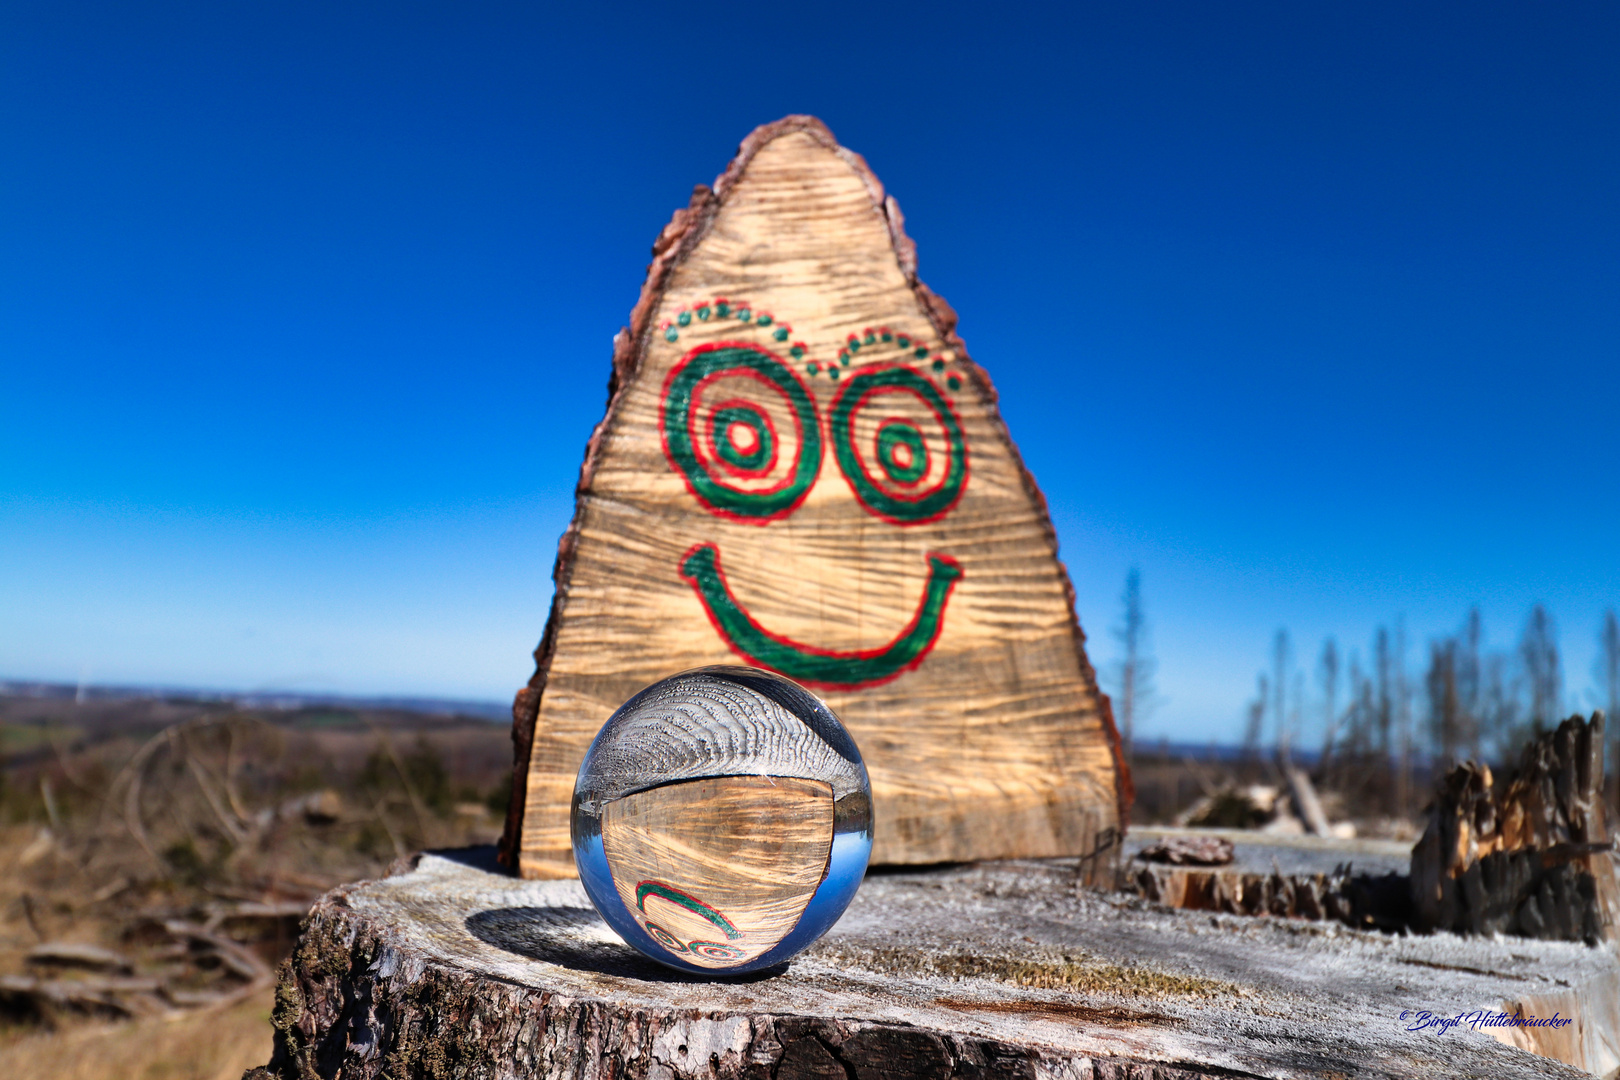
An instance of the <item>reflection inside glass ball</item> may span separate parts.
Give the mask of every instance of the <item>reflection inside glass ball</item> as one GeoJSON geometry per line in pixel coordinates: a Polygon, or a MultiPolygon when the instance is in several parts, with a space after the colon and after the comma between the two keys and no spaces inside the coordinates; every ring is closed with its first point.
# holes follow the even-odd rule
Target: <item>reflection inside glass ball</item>
{"type": "Polygon", "coordinates": [[[779,964],[817,939],[841,916],[862,880],[871,850],[871,803],[868,777],[853,740],[825,704],[785,677],[753,668],[709,667],[670,677],[636,694],[608,720],[587,753],[577,779],[572,812],[572,846],[583,884],[600,914],[627,942],[654,959],[682,970],[744,972],[779,964]]]}

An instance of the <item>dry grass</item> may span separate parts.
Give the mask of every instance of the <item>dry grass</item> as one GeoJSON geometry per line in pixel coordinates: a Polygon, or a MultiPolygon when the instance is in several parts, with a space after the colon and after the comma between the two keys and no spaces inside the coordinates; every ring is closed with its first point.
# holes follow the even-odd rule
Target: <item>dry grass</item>
{"type": "Polygon", "coordinates": [[[85,1025],[48,1033],[17,1027],[0,1037],[0,1075],[9,1080],[239,1080],[245,1070],[268,1062],[271,1049],[270,1011],[273,991],[267,988],[233,1008],[189,1015],[175,1021],[149,1020],[134,1023],[85,1025]]]}
{"type": "Polygon", "coordinates": [[[507,732],[498,725],[375,711],[242,712],[199,703],[101,702],[93,706],[0,696],[0,1080],[111,1078],[231,1078],[268,1061],[271,1049],[269,971],[294,944],[299,916],[316,895],[341,881],[374,876],[401,853],[422,848],[488,842],[498,834],[510,758],[507,732]]]}

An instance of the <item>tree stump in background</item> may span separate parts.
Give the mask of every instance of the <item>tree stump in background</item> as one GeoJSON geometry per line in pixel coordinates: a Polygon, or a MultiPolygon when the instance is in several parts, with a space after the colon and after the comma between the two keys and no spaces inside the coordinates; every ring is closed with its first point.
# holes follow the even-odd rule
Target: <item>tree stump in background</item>
{"type": "Polygon", "coordinates": [[[1604,803],[1603,714],[1599,711],[1589,722],[1575,716],[1525,747],[1516,773],[1503,790],[1496,790],[1489,767],[1471,762],[1456,767],[1443,779],[1424,834],[1412,852],[1411,877],[1417,928],[1479,934],[1505,934],[1593,943],[1614,940],[1620,931],[1620,889],[1604,803]]]}
{"type": "Polygon", "coordinates": [[[277,989],[275,1058],[256,1080],[572,1077],[608,1080],[1114,1080],[1316,1076],[1572,1078],[1620,1066],[1620,974],[1609,951],[1560,942],[1398,936],[1355,932],[1341,926],[1174,911],[1075,888],[1075,860],[1008,862],[873,876],[829,936],[781,969],[724,982],[662,969],[620,943],[592,910],[578,881],[522,881],[496,871],[488,851],[427,856],[402,876],[336,889],[317,903],[277,989]],[[1573,1020],[1552,1027],[1442,1030],[1423,1019],[1481,1010],[1510,1013],[1573,1020]]]}
{"type": "MultiPolygon", "coordinates": [[[[514,704],[517,759],[502,861],[528,878],[573,876],[568,815],[576,773],[589,742],[616,708],[641,688],[685,668],[742,661],[777,671],[820,692],[858,741],[872,780],[876,863],[930,863],[994,857],[1084,855],[1106,850],[1118,837],[1131,795],[1107,699],[1098,692],[1045,502],[1001,420],[992,384],[955,332],[956,314],[920,281],[898,207],[863,161],[812,117],[790,117],[752,132],[712,189],[702,186],[659,236],[640,300],[615,344],[608,410],[588,443],[573,520],[558,549],[555,597],[531,682],[514,704]]],[[[1047,364],[1072,362],[1056,340],[1047,364]]]]}

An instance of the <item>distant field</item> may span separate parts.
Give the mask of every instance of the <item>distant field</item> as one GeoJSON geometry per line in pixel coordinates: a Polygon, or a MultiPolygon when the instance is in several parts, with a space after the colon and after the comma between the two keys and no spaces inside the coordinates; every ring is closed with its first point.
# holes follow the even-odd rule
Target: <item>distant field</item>
{"type": "Polygon", "coordinates": [[[52,739],[69,743],[81,742],[85,735],[84,729],[73,727],[49,727],[40,723],[26,723],[0,722],[0,755],[14,755],[37,749],[48,749],[52,739]]]}
{"type": "Polygon", "coordinates": [[[499,835],[507,798],[511,749],[508,727],[477,717],[324,702],[293,708],[241,708],[229,702],[147,697],[120,699],[0,694],[0,1075],[11,1078],[234,1077],[269,1056],[270,973],[296,937],[297,923],[310,900],[336,883],[379,875],[396,858],[421,849],[493,842],[499,835]]]}

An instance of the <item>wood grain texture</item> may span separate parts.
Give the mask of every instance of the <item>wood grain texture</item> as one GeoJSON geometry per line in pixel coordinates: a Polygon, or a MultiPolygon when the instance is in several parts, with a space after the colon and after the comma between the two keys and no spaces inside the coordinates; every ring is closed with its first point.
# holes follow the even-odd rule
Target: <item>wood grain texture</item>
{"type": "Polygon", "coordinates": [[[1075,861],[1014,862],[869,877],[841,922],[776,975],[713,981],[664,969],[621,943],[594,912],[579,881],[525,881],[477,867],[476,853],[429,855],[402,877],[342,887],[315,903],[276,993],[274,1059],[254,1080],[324,1077],[597,1080],[1184,1080],[1196,1077],[1576,1079],[1618,1066],[1620,969],[1609,952],[1564,942],[1373,934],[1300,922],[1174,911],[1074,888],[1075,861]],[[1487,1031],[1416,1029],[1400,1012],[1425,1009],[1447,1016],[1482,1008],[1513,1010],[1518,1001],[1539,1017],[1558,1008],[1577,1025],[1493,1033],[1536,1053],[1501,1044],[1487,1031]]]}
{"type": "Polygon", "coordinates": [[[833,789],[825,782],[785,777],[738,776],[687,781],[640,792],[608,803],[601,814],[604,848],[620,900],[645,926],[649,921],[676,939],[670,947],[694,965],[717,968],[760,957],[790,932],[825,874],[833,836],[833,789]],[[679,895],[672,895],[647,885],[665,886],[679,895]],[[702,908],[681,902],[681,897],[694,899],[702,908]],[[717,949],[701,948],[698,943],[712,943],[717,949]]]}
{"type": "Polygon", "coordinates": [[[749,659],[815,686],[855,735],[873,782],[876,863],[1086,854],[1119,828],[1131,793],[1108,706],[1088,662],[1046,507],[1002,423],[991,384],[954,333],[955,314],[915,278],[915,255],[896,206],[862,162],[812,118],[791,118],[753,133],[712,192],[702,188],[663,234],[629,330],[618,337],[608,411],[588,445],[573,522],[559,549],[554,602],[533,678],[514,707],[518,768],[503,857],[527,876],[572,875],[567,814],[576,771],[592,737],[616,707],[645,685],[685,668],[749,659]]]}

